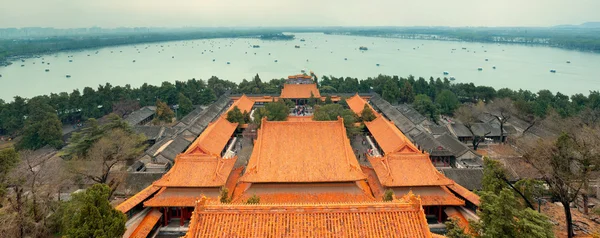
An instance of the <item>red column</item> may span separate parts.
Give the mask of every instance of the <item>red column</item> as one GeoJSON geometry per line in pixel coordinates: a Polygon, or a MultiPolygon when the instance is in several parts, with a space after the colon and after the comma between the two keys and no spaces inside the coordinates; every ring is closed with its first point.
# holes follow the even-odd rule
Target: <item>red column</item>
{"type": "Polygon", "coordinates": [[[184,223],[183,208],[179,208],[180,210],[180,226],[183,226],[184,224],[184,223]]]}
{"type": "Polygon", "coordinates": [[[163,210],[164,217],[163,215],[164,223],[165,228],[168,224],[168,212],[166,208],[161,209],[163,210]]]}
{"type": "Polygon", "coordinates": [[[438,206],[439,211],[438,212],[438,222],[441,223],[442,221],[442,207],[440,206],[438,206]]]}

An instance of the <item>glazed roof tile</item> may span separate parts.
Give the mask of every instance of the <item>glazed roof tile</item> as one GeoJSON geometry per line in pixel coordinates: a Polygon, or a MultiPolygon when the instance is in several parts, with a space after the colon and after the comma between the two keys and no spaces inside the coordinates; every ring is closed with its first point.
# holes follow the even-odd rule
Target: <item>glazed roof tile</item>
{"type": "Polygon", "coordinates": [[[419,205],[409,203],[393,202],[348,203],[344,204],[279,204],[237,205],[225,204],[210,205],[199,202],[193,214],[188,233],[184,236],[188,238],[224,236],[229,237],[397,237],[428,238],[432,237],[427,224],[423,210],[419,205]]]}
{"type": "Polygon", "coordinates": [[[124,213],[126,213],[134,207],[141,203],[160,189],[160,187],[152,185],[150,185],[139,192],[133,196],[129,198],[117,206],[114,208],[124,213]]]}
{"type": "Polygon", "coordinates": [[[420,197],[422,206],[426,206],[465,206],[465,201],[457,197],[445,186],[416,186],[414,187],[394,187],[393,189],[396,194],[412,193],[420,197]]]}
{"type": "Polygon", "coordinates": [[[368,158],[376,173],[381,184],[387,187],[422,186],[436,186],[452,184],[453,182],[438,172],[432,164],[427,154],[389,154],[383,157],[370,157],[368,158]]]}
{"type": "Polygon", "coordinates": [[[320,98],[320,94],[318,89],[317,88],[316,84],[284,84],[280,97],[281,98],[310,98],[312,91],[312,95],[316,98],[320,98]]]}
{"type": "Polygon", "coordinates": [[[447,186],[450,190],[454,192],[466,200],[472,203],[477,206],[481,205],[480,204],[480,200],[479,196],[465,188],[460,185],[456,183],[447,186]]]}
{"type": "Polygon", "coordinates": [[[197,201],[204,196],[216,199],[219,195],[219,188],[168,188],[164,187],[153,197],[149,200],[143,203],[145,207],[194,207],[197,201]]]}
{"type": "Polygon", "coordinates": [[[357,94],[355,94],[355,95],[351,97],[346,99],[346,102],[351,110],[356,114],[359,115],[361,115],[362,111],[364,108],[365,104],[369,106],[373,112],[377,115],[377,113],[367,102],[367,101],[362,98],[357,94]]]}
{"type": "Polygon", "coordinates": [[[153,183],[153,185],[161,187],[220,187],[225,185],[228,177],[231,172],[235,162],[235,159],[222,159],[211,156],[203,155],[179,155],[176,159],[173,167],[161,178],[153,183]]]}
{"type": "Polygon", "coordinates": [[[245,174],[240,178],[241,182],[263,183],[268,182],[337,182],[362,180],[366,178],[360,169],[358,162],[350,146],[342,119],[336,121],[284,122],[262,120],[262,127],[258,132],[258,137],[255,143],[245,174]]]}
{"type": "Polygon", "coordinates": [[[226,116],[228,112],[234,108],[236,105],[242,113],[245,111],[249,113],[250,113],[254,105],[254,101],[248,97],[244,94],[231,105],[227,111],[222,115],[226,116]]]}
{"type": "Polygon", "coordinates": [[[310,116],[288,116],[287,119],[287,121],[294,122],[302,122],[313,121],[312,117],[310,116]]]}
{"type": "Polygon", "coordinates": [[[320,203],[343,202],[357,202],[376,201],[372,194],[368,185],[365,181],[357,181],[355,182],[329,183],[311,183],[261,184],[253,184],[248,188],[242,186],[238,186],[239,189],[245,190],[243,194],[235,196],[233,203],[245,203],[251,196],[255,195],[260,197],[260,203],[320,203]]]}
{"type": "Polygon", "coordinates": [[[375,139],[377,143],[383,150],[385,154],[397,152],[406,153],[420,153],[419,151],[401,131],[391,122],[386,119],[381,115],[374,120],[370,122],[364,122],[368,129],[375,139]]]}
{"type": "Polygon", "coordinates": [[[220,117],[214,122],[209,124],[202,134],[195,140],[185,152],[184,154],[206,154],[211,155],[220,156],[223,149],[224,149],[238,125],[238,123],[232,123],[228,121],[225,117],[220,117]]]}
{"type": "Polygon", "coordinates": [[[129,238],[146,238],[160,219],[162,217],[162,213],[157,209],[152,209],[151,211],[146,214],[146,215],[137,227],[133,232],[129,238]]]}

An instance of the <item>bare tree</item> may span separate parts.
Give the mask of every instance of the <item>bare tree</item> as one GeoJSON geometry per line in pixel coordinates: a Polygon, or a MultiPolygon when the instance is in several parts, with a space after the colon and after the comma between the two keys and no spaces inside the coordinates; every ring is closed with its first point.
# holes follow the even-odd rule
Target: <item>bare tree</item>
{"type": "Polygon", "coordinates": [[[498,99],[486,105],[487,113],[492,116],[496,118],[496,120],[500,123],[501,137],[501,142],[505,142],[504,130],[504,126],[506,123],[512,116],[516,111],[510,98],[501,98],[503,99],[498,99]]]}
{"type": "Polygon", "coordinates": [[[477,103],[479,104],[473,106],[469,105],[464,105],[459,108],[455,113],[456,118],[466,127],[473,136],[472,144],[474,150],[478,150],[477,149],[479,145],[490,132],[485,132],[482,134],[475,133],[473,129],[474,125],[479,122],[479,116],[484,112],[482,103],[477,103]]]}
{"type": "Polygon", "coordinates": [[[563,206],[566,219],[568,236],[573,238],[573,226],[570,205],[578,196],[583,195],[584,207],[587,207],[587,190],[592,174],[600,168],[600,153],[598,145],[600,144],[600,131],[596,128],[592,128],[585,126],[576,126],[571,130],[564,133],[556,139],[541,139],[530,145],[526,143],[522,144],[525,149],[524,160],[539,172],[549,188],[551,193],[560,201],[563,206]]]}
{"type": "Polygon", "coordinates": [[[83,177],[95,183],[101,183],[109,185],[114,190],[119,184],[119,180],[108,177],[112,172],[124,167],[132,162],[138,156],[142,153],[145,147],[145,139],[142,135],[138,135],[126,132],[121,129],[113,129],[107,133],[100,139],[94,143],[85,157],[80,157],[76,158],[70,162],[70,170],[74,173],[83,177]]]}

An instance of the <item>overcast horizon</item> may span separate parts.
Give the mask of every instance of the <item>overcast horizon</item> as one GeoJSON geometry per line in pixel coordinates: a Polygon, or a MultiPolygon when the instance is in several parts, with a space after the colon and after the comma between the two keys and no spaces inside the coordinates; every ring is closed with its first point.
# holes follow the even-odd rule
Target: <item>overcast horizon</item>
{"type": "Polygon", "coordinates": [[[244,1],[240,0],[179,0],[176,5],[172,2],[159,0],[115,0],[93,1],[59,0],[4,0],[0,5],[0,28],[23,27],[83,28],[94,27],[110,28],[123,27],[164,27],[169,28],[192,27],[311,27],[334,26],[402,26],[499,27],[546,27],[558,25],[576,25],[586,22],[600,21],[600,16],[597,12],[600,7],[600,0],[579,0],[575,1],[561,0],[532,0],[525,2],[518,0],[492,1],[462,0],[449,1],[441,0],[428,0],[416,2],[401,0],[376,0],[372,1],[352,0],[332,0],[328,1],[306,0],[291,0],[287,1],[267,0],[244,1]]]}

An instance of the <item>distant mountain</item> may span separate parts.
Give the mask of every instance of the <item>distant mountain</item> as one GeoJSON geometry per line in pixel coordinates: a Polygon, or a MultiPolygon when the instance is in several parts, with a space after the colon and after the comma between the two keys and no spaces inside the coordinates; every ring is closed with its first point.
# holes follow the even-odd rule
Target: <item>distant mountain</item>
{"type": "Polygon", "coordinates": [[[600,22],[587,22],[577,25],[559,25],[553,27],[557,28],[600,28],[600,22]]]}

